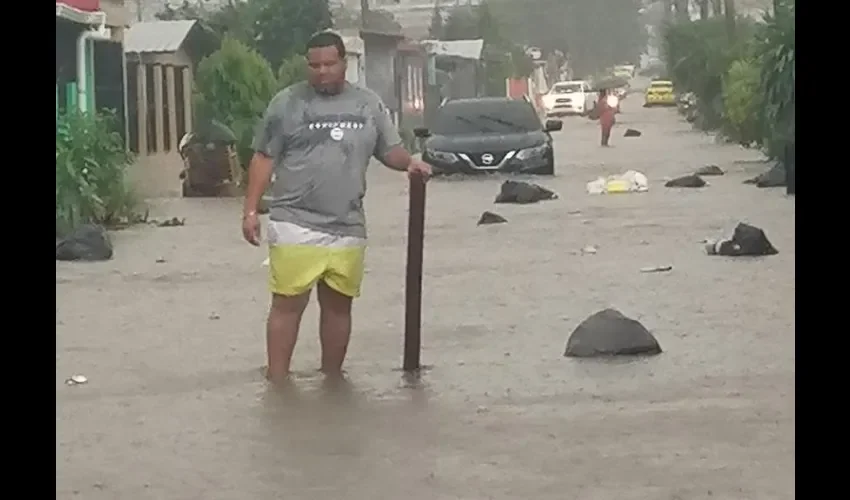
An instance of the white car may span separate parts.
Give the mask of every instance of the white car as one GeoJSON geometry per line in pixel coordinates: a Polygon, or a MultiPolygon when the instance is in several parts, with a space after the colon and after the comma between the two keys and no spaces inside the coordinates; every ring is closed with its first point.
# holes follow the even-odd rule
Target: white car
{"type": "Polygon", "coordinates": [[[548,93],[542,96],[542,101],[547,117],[558,117],[572,115],[583,115],[591,110],[595,101],[595,97],[588,82],[583,80],[559,82],[552,86],[548,93]]]}

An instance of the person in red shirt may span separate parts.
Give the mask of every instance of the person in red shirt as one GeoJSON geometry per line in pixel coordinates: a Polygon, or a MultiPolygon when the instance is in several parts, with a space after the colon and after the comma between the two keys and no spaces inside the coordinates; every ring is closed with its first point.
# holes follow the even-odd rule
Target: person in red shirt
{"type": "Polygon", "coordinates": [[[599,95],[597,103],[597,107],[600,125],[601,127],[601,145],[604,147],[608,147],[612,128],[616,122],[615,117],[617,111],[616,106],[612,106],[608,103],[609,91],[604,89],[599,91],[599,95]]]}

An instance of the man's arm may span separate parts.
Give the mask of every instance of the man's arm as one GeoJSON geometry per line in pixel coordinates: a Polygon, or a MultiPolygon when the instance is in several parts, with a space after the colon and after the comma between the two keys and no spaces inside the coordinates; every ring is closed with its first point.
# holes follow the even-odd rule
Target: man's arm
{"type": "Polygon", "coordinates": [[[252,146],[255,152],[248,167],[248,181],[243,208],[243,217],[256,213],[260,202],[270,183],[274,165],[274,158],[283,152],[283,132],[281,128],[281,121],[277,112],[279,108],[279,98],[275,98],[270,104],[256,133],[252,146]]]}
{"type": "Polygon", "coordinates": [[[273,169],[273,159],[263,152],[257,151],[253,156],[250,162],[248,170],[248,185],[246,189],[245,198],[243,208],[243,217],[249,216],[257,213],[258,207],[263,195],[269,186],[273,169]]]}
{"type": "Polygon", "coordinates": [[[386,166],[391,169],[402,172],[407,171],[412,159],[411,156],[402,143],[402,139],[386,108],[379,100],[375,105],[375,121],[378,133],[374,156],[386,166]]]}

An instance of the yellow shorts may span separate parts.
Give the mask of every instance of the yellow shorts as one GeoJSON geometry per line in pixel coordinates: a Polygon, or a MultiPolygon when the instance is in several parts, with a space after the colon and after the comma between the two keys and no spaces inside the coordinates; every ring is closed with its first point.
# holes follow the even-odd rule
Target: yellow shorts
{"type": "Polygon", "coordinates": [[[351,297],[358,297],[363,279],[366,239],[327,234],[284,222],[270,221],[268,228],[269,249],[270,291],[276,295],[295,296],[309,292],[318,281],[322,280],[329,286],[341,294],[351,297]]]}

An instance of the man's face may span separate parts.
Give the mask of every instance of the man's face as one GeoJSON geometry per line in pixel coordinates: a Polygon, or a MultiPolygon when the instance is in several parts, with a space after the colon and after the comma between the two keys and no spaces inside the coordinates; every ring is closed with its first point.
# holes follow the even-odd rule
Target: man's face
{"type": "Polygon", "coordinates": [[[346,62],[340,55],[336,47],[331,46],[327,47],[318,47],[309,49],[307,53],[308,71],[308,79],[310,84],[319,92],[333,93],[338,91],[341,85],[345,81],[346,69],[346,62]]]}

